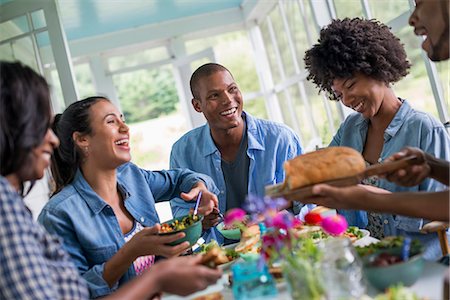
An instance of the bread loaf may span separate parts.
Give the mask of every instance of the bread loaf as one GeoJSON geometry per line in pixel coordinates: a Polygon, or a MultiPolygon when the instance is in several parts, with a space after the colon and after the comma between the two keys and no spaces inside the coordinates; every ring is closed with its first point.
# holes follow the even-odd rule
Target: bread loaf
{"type": "Polygon", "coordinates": [[[294,189],[330,180],[353,176],[365,170],[365,162],[361,154],[352,148],[339,146],[341,147],[330,147],[300,155],[284,163],[284,167],[286,174],[286,182],[288,189],[294,189]]]}

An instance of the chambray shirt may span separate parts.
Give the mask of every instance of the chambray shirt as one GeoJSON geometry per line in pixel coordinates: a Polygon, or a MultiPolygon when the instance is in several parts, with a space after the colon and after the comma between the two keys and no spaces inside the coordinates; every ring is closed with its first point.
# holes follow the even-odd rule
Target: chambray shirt
{"type": "MultiPolygon", "coordinates": [[[[243,112],[247,126],[248,143],[247,154],[250,160],[248,184],[248,194],[253,194],[261,197],[265,196],[265,186],[283,182],[285,177],[283,162],[303,153],[299,137],[289,128],[285,125],[252,117],[249,113],[243,112]]],[[[221,166],[221,154],[211,137],[209,124],[205,124],[188,132],[173,145],[170,160],[170,168],[187,168],[211,176],[218,188],[219,209],[224,213],[226,209],[226,187],[221,166]]],[[[185,214],[193,205],[180,199],[172,199],[171,204],[173,212],[176,216],[185,214]]],[[[214,239],[221,243],[224,239],[217,231],[209,229],[202,237],[207,241],[214,239]]],[[[299,213],[301,204],[295,202],[294,212],[299,213]]]]}
{"type": "MultiPolygon", "coordinates": [[[[450,138],[444,126],[437,120],[428,114],[414,110],[407,101],[404,101],[384,133],[384,145],[379,159],[379,163],[407,146],[416,147],[438,158],[450,160],[450,138]]],[[[398,215],[382,214],[384,235],[404,235],[420,239],[427,248],[425,258],[434,259],[441,256],[437,234],[422,234],[418,232],[427,221],[423,219],[406,217],[398,215]]],[[[358,113],[353,113],[347,117],[340,127],[329,146],[346,146],[351,147],[362,153],[367,135],[369,120],[358,113]]],[[[378,187],[393,192],[441,191],[448,188],[444,185],[432,179],[426,179],[419,185],[412,187],[402,187],[386,180],[380,179],[378,187]]],[[[368,222],[367,213],[363,211],[347,210],[340,210],[339,213],[344,215],[350,224],[364,228],[368,222]]]]}
{"type": "MultiPolygon", "coordinates": [[[[82,276],[87,281],[92,298],[109,294],[115,290],[121,285],[136,276],[133,265],[130,265],[127,271],[111,289],[103,278],[104,265],[125,243],[124,236],[112,208],[101,198],[95,193],[78,170],[72,183],[50,199],[39,216],[38,221],[50,232],[63,238],[65,248],[69,253],[82,276]]],[[[124,197],[124,205],[133,218],[145,227],[151,226],[160,222],[155,208],[155,202],[165,201],[177,196],[182,192],[188,192],[198,180],[203,180],[209,189],[215,189],[214,184],[209,177],[187,170],[177,169],[165,171],[149,171],[142,169],[130,162],[118,167],[117,174],[118,187],[124,197]]]]}
{"type": "Polygon", "coordinates": [[[31,215],[24,205],[23,200],[4,177],[0,176],[0,299],[28,299],[32,300],[63,299],[88,299],[89,295],[86,284],[68,255],[64,250],[58,237],[52,236],[33,220],[31,215]]]}

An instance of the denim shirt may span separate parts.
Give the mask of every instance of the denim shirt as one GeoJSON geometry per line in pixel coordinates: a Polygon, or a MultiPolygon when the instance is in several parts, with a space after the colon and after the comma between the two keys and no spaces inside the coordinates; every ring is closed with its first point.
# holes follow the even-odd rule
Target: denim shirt
{"type": "MultiPolygon", "coordinates": [[[[405,100],[384,133],[384,144],[379,160],[380,162],[407,146],[416,147],[436,157],[446,160],[450,160],[450,138],[443,125],[437,120],[428,114],[414,110],[405,100]]],[[[419,218],[411,218],[398,215],[382,214],[384,235],[407,235],[421,240],[428,247],[428,258],[438,258],[440,251],[437,236],[433,234],[425,235],[418,232],[427,221],[419,218]]],[[[340,127],[329,146],[346,146],[351,147],[362,153],[367,135],[369,120],[358,113],[353,113],[347,117],[340,127]]],[[[426,179],[420,185],[412,187],[404,187],[380,178],[378,187],[393,192],[441,191],[446,189],[446,186],[432,179],[426,179]]],[[[350,225],[354,225],[363,228],[367,225],[368,219],[365,211],[345,210],[340,210],[339,213],[345,216],[350,225]]]]}
{"type": "MultiPolygon", "coordinates": [[[[265,186],[283,182],[285,177],[283,162],[303,153],[299,137],[289,128],[285,125],[252,117],[249,113],[242,112],[247,124],[248,143],[247,154],[250,160],[248,183],[248,194],[253,194],[261,197],[265,196],[265,186]]],[[[208,174],[215,182],[219,190],[218,197],[220,210],[224,212],[226,208],[226,187],[221,166],[221,154],[211,137],[209,124],[206,124],[187,133],[174,144],[171,151],[170,164],[171,168],[188,168],[197,172],[208,174]]],[[[193,205],[178,199],[172,199],[171,204],[174,215],[183,215],[193,205]]],[[[222,236],[213,230],[209,230],[203,237],[207,241],[214,239],[219,242],[223,240],[222,236]]],[[[294,212],[299,213],[301,203],[295,202],[294,212]]]]}
{"type": "MultiPolygon", "coordinates": [[[[78,170],[72,183],[50,199],[39,216],[38,221],[51,233],[62,237],[64,241],[64,247],[69,253],[80,273],[88,283],[90,293],[93,298],[103,296],[111,293],[124,283],[137,276],[132,264],[127,271],[111,289],[103,278],[104,265],[125,243],[124,237],[112,207],[96,194],[78,170]]],[[[131,163],[127,163],[117,168],[117,177],[118,187],[124,198],[124,205],[133,218],[145,227],[152,226],[159,221],[154,202],[167,201],[183,192],[188,192],[198,180],[203,180],[209,189],[215,189],[214,183],[209,177],[187,170],[177,169],[166,171],[149,171],[142,169],[131,163]]]]}

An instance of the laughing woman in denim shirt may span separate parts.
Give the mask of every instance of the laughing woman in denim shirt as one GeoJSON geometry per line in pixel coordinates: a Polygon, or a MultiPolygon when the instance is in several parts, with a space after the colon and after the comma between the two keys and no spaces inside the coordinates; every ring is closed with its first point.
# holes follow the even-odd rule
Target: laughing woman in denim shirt
{"type": "MultiPolygon", "coordinates": [[[[348,146],[360,151],[368,165],[378,163],[407,146],[417,147],[436,157],[449,160],[450,156],[450,139],[443,125],[430,115],[414,110],[407,101],[396,96],[391,85],[407,75],[410,66],[402,44],[390,31],[388,27],[374,20],[348,19],[335,20],[321,31],[319,43],[305,53],[305,64],[310,73],[308,77],[322,90],[326,91],[331,99],[341,101],[346,106],[356,111],[347,117],[331,141],[330,146],[348,146]]],[[[436,234],[422,235],[419,231],[427,220],[405,217],[398,215],[367,213],[363,211],[346,210],[340,211],[351,225],[368,228],[373,236],[379,238],[390,235],[404,235],[419,239],[427,246],[425,257],[429,259],[439,258],[440,253],[439,241],[436,234]]],[[[445,189],[444,185],[434,180],[428,179],[413,187],[400,187],[386,180],[370,178],[363,183],[393,192],[416,191],[439,191],[445,189]]]]}
{"type": "Polygon", "coordinates": [[[178,169],[154,172],[141,169],[130,162],[129,130],[117,108],[107,99],[100,97],[91,97],[74,103],[67,108],[63,114],[55,118],[55,131],[61,141],[60,147],[55,153],[55,160],[52,169],[56,184],[56,192],[39,216],[39,220],[50,233],[56,234],[64,239],[64,246],[71,256],[81,274],[87,282],[92,298],[109,294],[123,284],[153,265],[156,254],[167,257],[177,256],[189,247],[188,241],[172,247],[165,244],[184,236],[184,232],[169,236],[159,236],[159,219],[155,209],[155,202],[166,201],[179,196],[188,201],[193,199],[202,191],[201,213],[208,214],[217,203],[217,197],[205,187],[215,188],[210,178],[185,169],[178,169]]]}

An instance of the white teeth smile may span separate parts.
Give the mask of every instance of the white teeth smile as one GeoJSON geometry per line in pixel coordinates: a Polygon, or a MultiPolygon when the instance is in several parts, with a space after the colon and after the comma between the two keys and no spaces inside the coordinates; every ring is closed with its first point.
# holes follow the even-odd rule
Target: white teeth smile
{"type": "Polygon", "coordinates": [[[232,114],[235,112],[236,112],[237,108],[234,108],[227,110],[221,113],[219,114],[223,116],[224,116],[232,114]]]}
{"type": "Polygon", "coordinates": [[[121,139],[123,140],[116,141],[115,144],[118,145],[124,144],[128,144],[128,139],[121,139]]]}
{"type": "Polygon", "coordinates": [[[364,102],[365,101],[361,101],[361,102],[356,105],[357,106],[352,106],[352,109],[358,112],[360,112],[361,108],[362,109],[364,102]]]}

